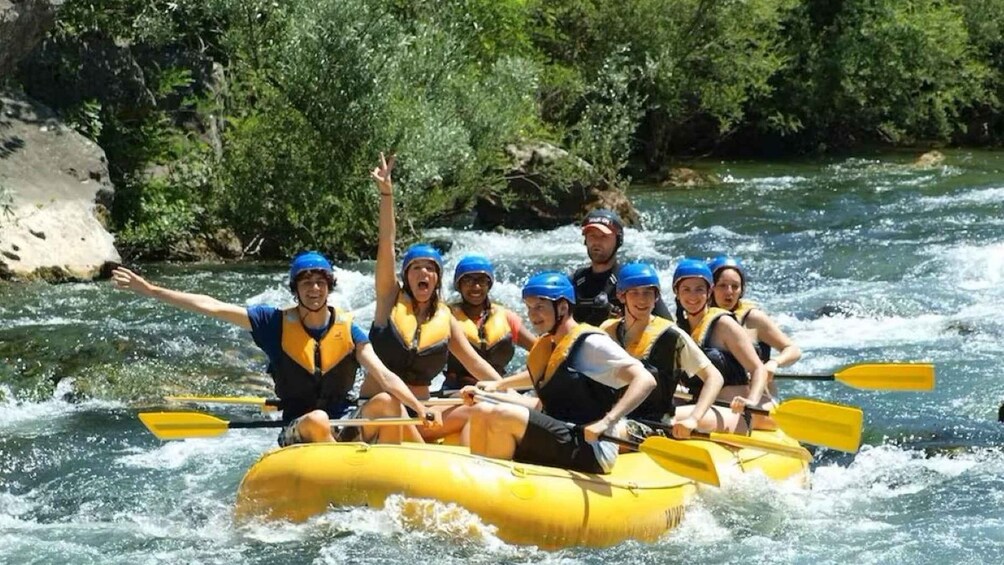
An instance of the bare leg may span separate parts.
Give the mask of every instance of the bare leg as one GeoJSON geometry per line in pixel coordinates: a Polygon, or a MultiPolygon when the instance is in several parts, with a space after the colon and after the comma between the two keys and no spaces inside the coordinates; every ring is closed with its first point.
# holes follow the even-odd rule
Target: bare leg
{"type": "Polygon", "coordinates": [[[479,403],[472,406],[470,418],[467,425],[468,443],[472,454],[483,454],[487,451],[488,427],[488,422],[493,418],[494,406],[487,403],[479,403]]]}
{"type": "Polygon", "coordinates": [[[510,404],[502,404],[494,407],[494,412],[488,424],[488,442],[482,455],[500,459],[512,459],[517,444],[523,439],[528,425],[529,409],[523,406],[510,404]]]}
{"type": "MultiPolygon", "coordinates": [[[[402,416],[403,410],[401,404],[387,393],[383,392],[378,394],[365,403],[361,411],[361,416],[365,418],[393,418],[402,416]]],[[[362,439],[367,442],[376,443],[396,444],[401,443],[405,427],[411,427],[413,430],[415,426],[362,426],[362,439]]]]}
{"type": "MultiPolygon", "coordinates": [[[[442,411],[443,426],[438,429],[432,430],[424,428],[420,429],[421,436],[427,442],[434,441],[456,433],[461,433],[470,418],[473,411],[473,407],[465,406],[452,406],[448,407],[432,407],[430,410],[442,411]]],[[[468,443],[462,443],[462,445],[468,445],[468,443]]]]}
{"type": "MultiPolygon", "coordinates": [[[[742,386],[735,385],[723,387],[718,398],[729,403],[735,396],[746,396],[749,392],[749,387],[744,385],[742,386]]],[[[766,415],[753,414],[751,420],[752,428],[756,430],[773,430],[777,429],[776,423],[766,415]]],[[[772,399],[766,393],[760,400],[762,407],[769,410],[773,405],[772,399]]]]}
{"type": "MultiPolygon", "coordinates": [[[[714,406],[709,408],[698,422],[698,430],[706,433],[715,432],[746,433],[747,429],[745,421],[739,414],[735,414],[728,408],[714,406]]],[[[676,418],[683,419],[689,416],[695,407],[694,405],[685,405],[676,407],[676,418]]]]}
{"type": "Polygon", "coordinates": [[[330,424],[330,420],[326,412],[322,410],[314,410],[306,415],[298,424],[298,430],[301,437],[308,442],[334,442],[335,440],[331,432],[330,424]]]}

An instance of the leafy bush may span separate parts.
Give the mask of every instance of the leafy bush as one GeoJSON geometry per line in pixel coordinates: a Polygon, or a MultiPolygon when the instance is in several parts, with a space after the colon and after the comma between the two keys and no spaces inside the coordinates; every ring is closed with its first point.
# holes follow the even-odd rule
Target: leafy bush
{"type": "Polygon", "coordinates": [[[226,137],[222,207],[225,216],[245,236],[263,236],[284,252],[312,245],[346,256],[372,251],[375,240],[375,196],[368,174],[381,150],[396,152],[400,165],[396,172],[402,225],[413,230],[454,207],[467,207],[480,192],[502,189],[502,175],[486,176],[489,171],[501,169],[503,145],[536,125],[536,66],[519,57],[502,57],[488,65],[481,59],[486,53],[450,31],[453,26],[431,21],[399,21],[388,6],[357,0],[334,3],[292,2],[283,7],[286,27],[278,27],[271,16],[250,23],[261,30],[240,29],[230,39],[240,52],[258,53],[258,67],[248,66],[237,104],[249,108],[247,114],[233,119],[226,137]]]}

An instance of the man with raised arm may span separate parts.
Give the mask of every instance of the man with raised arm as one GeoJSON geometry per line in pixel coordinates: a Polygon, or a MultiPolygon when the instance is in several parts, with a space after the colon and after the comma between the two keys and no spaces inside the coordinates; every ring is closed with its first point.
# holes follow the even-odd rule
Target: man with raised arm
{"type": "MultiPolygon", "coordinates": [[[[331,263],[317,251],[307,251],[297,255],[291,262],[289,284],[297,305],[285,310],[265,305],[247,307],[226,303],[209,296],[172,290],[152,284],[125,267],[116,268],[111,275],[116,287],[159,300],[173,306],[215,318],[249,330],[256,344],[268,356],[276,394],[280,400],[284,425],[277,439],[281,447],[297,443],[335,441],[329,421],[350,415],[356,408],[351,395],[360,364],[380,384],[384,392],[375,395],[359,410],[363,418],[402,416],[401,404],[427,416],[422,425],[433,427],[442,425],[438,415],[428,411],[396,374],[387,369],[374,352],[367,336],[354,322],[351,315],[326,304],[336,281],[331,263]]],[[[402,430],[399,426],[380,427],[364,426],[361,433],[364,441],[391,443],[401,442],[402,430]]]]}

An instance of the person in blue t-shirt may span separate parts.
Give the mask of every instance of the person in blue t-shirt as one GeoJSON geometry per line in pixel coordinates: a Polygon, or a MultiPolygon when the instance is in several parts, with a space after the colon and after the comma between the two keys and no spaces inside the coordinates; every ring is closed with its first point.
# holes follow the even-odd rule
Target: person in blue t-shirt
{"type": "MultiPolygon", "coordinates": [[[[335,284],[333,269],[329,261],[315,250],[297,254],[290,267],[290,289],[297,301],[294,307],[283,309],[262,305],[247,308],[223,302],[209,296],[175,291],[154,285],[126,268],[118,267],[111,273],[116,287],[160,300],[174,306],[216,318],[250,330],[254,341],[267,355],[285,425],[279,436],[280,446],[310,442],[335,441],[329,421],[347,416],[356,409],[351,396],[359,366],[365,368],[382,390],[363,405],[359,413],[363,418],[401,417],[403,405],[420,414],[426,414],[422,426],[435,428],[442,425],[440,414],[426,409],[400,377],[386,367],[376,355],[365,332],[353,322],[351,314],[329,306],[326,301],[335,284]]],[[[402,426],[362,426],[362,440],[370,442],[396,443],[402,441],[402,426]]],[[[347,439],[355,435],[342,434],[347,439]]]]}

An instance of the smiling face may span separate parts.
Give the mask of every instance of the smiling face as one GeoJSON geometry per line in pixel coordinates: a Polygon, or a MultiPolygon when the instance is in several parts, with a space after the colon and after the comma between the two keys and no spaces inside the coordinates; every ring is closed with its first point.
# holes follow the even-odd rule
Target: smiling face
{"type": "Polygon", "coordinates": [[[430,259],[417,259],[409,264],[406,273],[408,287],[413,298],[420,303],[429,302],[436,291],[438,287],[439,278],[438,269],[436,262],[430,259]]]}
{"type": "MultiPolygon", "coordinates": [[[[542,335],[550,331],[555,325],[556,318],[554,304],[552,301],[538,297],[528,297],[523,300],[527,310],[527,316],[537,335],[542,335]]],[[[567,304],[561,303],[558,306],[559,315],[563,307],[567,313],[567,304]]]]}
{"type": "Polygon", "coordinates": [[[476,306],[484,304],[488,297],[488,292],[491,286],[491,279],[487,274],[481,273],[474,273],[462,276],[458,283],[459,292],[466,303],[476,306]]]}
{"type": "Polygon", "coordinates": [[[584,230],[586,248],[588,255],[592,263],[604,264],[608,263],[613,259],[617,244],[617,238],[615,234],[611,233],[606,233],[595,227],[587,226],[584,230]]]}
{"type": "Polygon", "coordinates": [[[618,294],[618,298],[626,305],[628,314],[637,319],[645,320],[650,315],[654,308],[659,295],[657,288],[651,286],[647,287],[639,287],[631,288],[624,292],[618,294]]]}
{"type": "Polygon", "coordinates": [[[677,298],[687,313],[693,315],[703,312],[708,302],[711,290],[706,280],[699,277],[688,277],[678,281],[675,290],[677,298]]]}
{"type": "Polygon", "coordinates": [[[329,288],[330,280],[324,273],[316,271],[309,271],[298,276],[296,280],[296,294],[299,304],[312,311],[316,311],[326,306],[329,293],[329,288]]]}
{"type": "Polygon", "coordinates": [[[714,287],[714,291],[715,303],[720,307],[730,310],[734,309],[742,295],[743,291],[742,280],[738,272],[732,268],[724,268],[718,271],[718,279],[714,287]]]}

